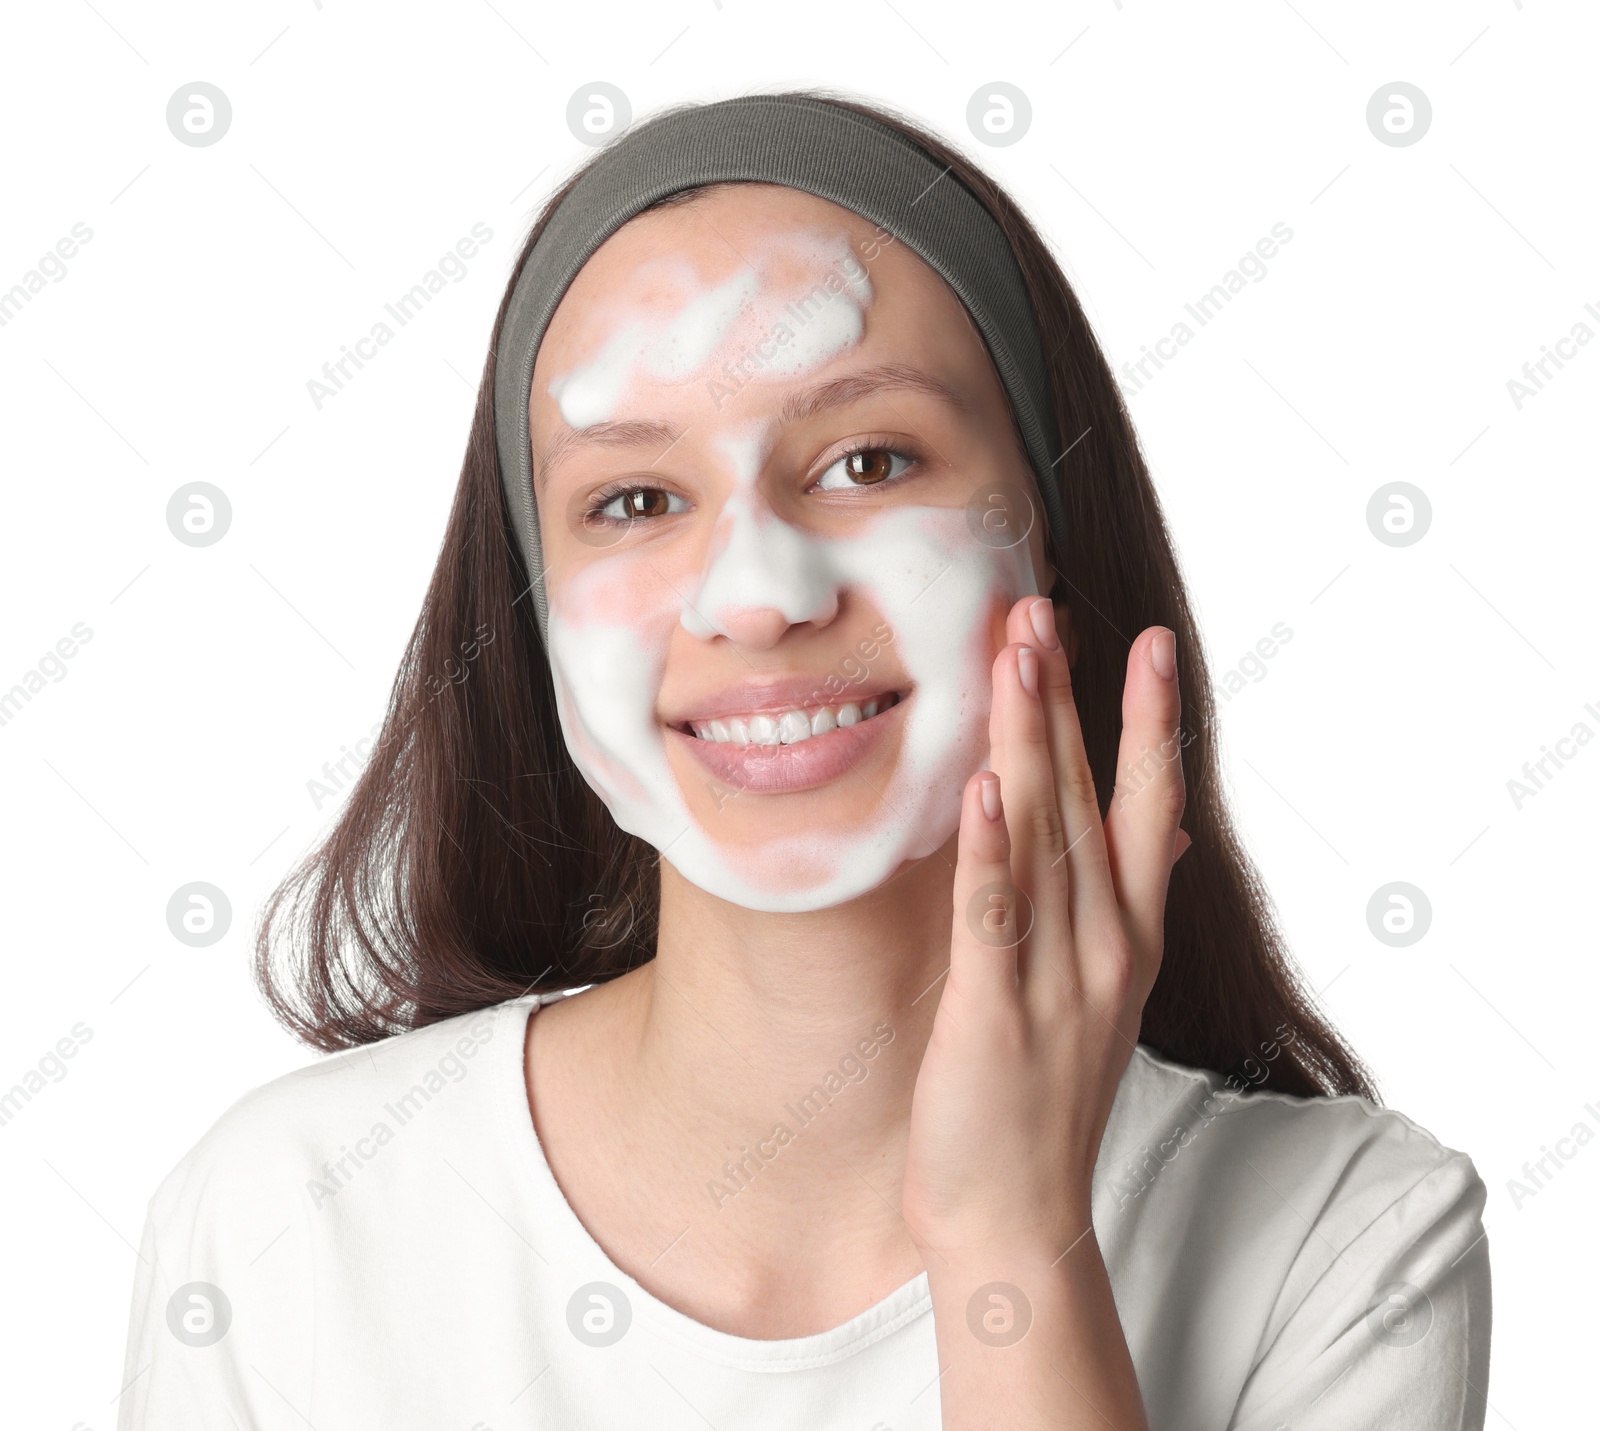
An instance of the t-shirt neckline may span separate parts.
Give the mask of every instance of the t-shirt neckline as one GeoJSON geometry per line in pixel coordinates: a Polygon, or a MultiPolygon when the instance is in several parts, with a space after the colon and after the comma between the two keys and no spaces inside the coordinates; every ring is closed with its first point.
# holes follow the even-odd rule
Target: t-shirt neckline
{"type": "Polygon", "coordinates": [[[511,1129],[514,1158],[531,1203],[533,1229],[548,1228],[560,1242],[579,1248],[580,1262],[598,1268],[603,1279],[620,1285],[635,1315],[645,1317],[657,1331],[719,1364],[752,1371],[788,1371],[831,1365],[863,1350],[931,1311],[932,1301],[925,1270],[840,1326],[801,1337],[773,1340],[745,1338],[708,1327],[656,1298],[610,1259],[572,1209],[551,1170],[538,1137],[527,1093],[524,1060],[528,1021],[540,1006],[581,990],[575,989],[553,994],[529,994],[499,1005],[495,1056],[498,1062],[494,1083],[507,1103],[503,1122],[511,1129]]]}

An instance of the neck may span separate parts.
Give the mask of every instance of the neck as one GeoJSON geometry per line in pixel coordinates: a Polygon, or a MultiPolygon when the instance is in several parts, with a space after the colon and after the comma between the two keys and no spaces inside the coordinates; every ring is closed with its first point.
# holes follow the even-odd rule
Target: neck
{"type": "Polygon", "coordinates": [[[805,1214],[809,1222],[847,1197],[866,1220],[890,1223],[886,1239],[904,1234],[892,1206],[902,1173],[912,1093],[948,966],[955,841],[868,893],[833,909],[797,914],[771,914],[735,906],[703,892],[663,860],[657,957],[639,969],[620,1060],[623,1077],[655,1115],[686,1133],[693,1146],[679,1149],[739,1198],[740,1223],[805,1214]],[[860,1198],[849,1168],[873,1170],[871,1182],[889,1198],[860,1198]],[[782,1176],[761,1175],[780,1163],[782,1176]],[[790,1139],[773,1142],[781,1126],[790,1139]],[[776,1158],[759,1156],[762,1143],[776,1158]]]}

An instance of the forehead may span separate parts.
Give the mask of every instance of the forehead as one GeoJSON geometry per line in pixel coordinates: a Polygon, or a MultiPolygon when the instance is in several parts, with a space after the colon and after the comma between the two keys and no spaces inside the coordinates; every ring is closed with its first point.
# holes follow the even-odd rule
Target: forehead
{"type": "Polygon", "coordinates": [[[531,400],[536,426],[543,406],[548,424],[562,420],[547,392],[549,381],[591,358],[622,326],[666,321],[696,300],[760,306],[766,300],[776,315],[792,292],[833,273],[846,283],[865,281],[871,295],[866,307],[866,338],[874,345],[921,349],[934,337],[957,360],[985,362],[988,353],[957,296],[923,259],[852,210],[799,190],[767,183],[736,183],[640,215],[611,234],[584,265],[564,295],[546,331],[536,359],[531,400]]]}

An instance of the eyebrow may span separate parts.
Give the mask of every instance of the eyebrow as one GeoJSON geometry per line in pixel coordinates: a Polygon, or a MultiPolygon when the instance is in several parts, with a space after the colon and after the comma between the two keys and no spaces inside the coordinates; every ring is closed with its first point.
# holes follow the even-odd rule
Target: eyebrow
{"type": "Polygon", "coordinates": [[[627,447],[659,446],[663,452],[683,437],[683,430],[674,424],[660,421],[630,420],[620,422],[602,421],[580,429],[565,428],[557,433],[547,445],[543,457],[536,465],[536,485],[542,488],[547,482],[552,469],[573,449],[590,446],[627,447]]]}
{"type": "MultiPolygon", "coordinates": [[[[829,379],[792,393],[780,408],[780,425],[789,426],[891,389],[923,392],[959,412],[967,412],[968,404],[956,391],[935,376],[905,364],[883,364],[829,379]]],[[[536,485],[543,487],[557,464],[579,447],[661,447],[661,455],[684,436],[686,430],[670,422],[637,419],[621,421],[602,421],[580,429],[565,428],[552,438],[536,466],[536,485]]]]}
{"type": "Polygon", "coordinates": [[[884,364],[827,380],[790,395],[781,408],[781,422],[785,426],[808,419],[832,408],[843,406],[887,389],[921,391],[960,411],[966,411],[968,405],[957,393],[941,380],[919,369],[901,364],[884,364]]]}

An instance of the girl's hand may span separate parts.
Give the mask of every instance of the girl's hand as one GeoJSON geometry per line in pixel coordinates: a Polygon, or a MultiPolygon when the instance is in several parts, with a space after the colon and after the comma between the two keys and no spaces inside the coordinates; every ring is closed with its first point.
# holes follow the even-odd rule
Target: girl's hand
{"type": "Polygon", "coordinates": [[[1090,1179],[1117,1087],[1137,1042],[1143,1008],[1161,964],[1165,897],[1172,863],[1188,842],[1178,827],[1184,804],[1174,635],[1165,628],[1150,627],[1134,642],[1128,660],[1116,791],[1103,824],[1083,744],[1067,661],[1048,599],[1030,596],[1013,606],[993,672],[991,771],[975,775],[964,791],[956,870],[950,967],[914,1091],[901,1211],[932,1269],[941,1258],[988,1250],[1038,1255],[1046,1265],[1090,1228],[1090,1179]]]}

